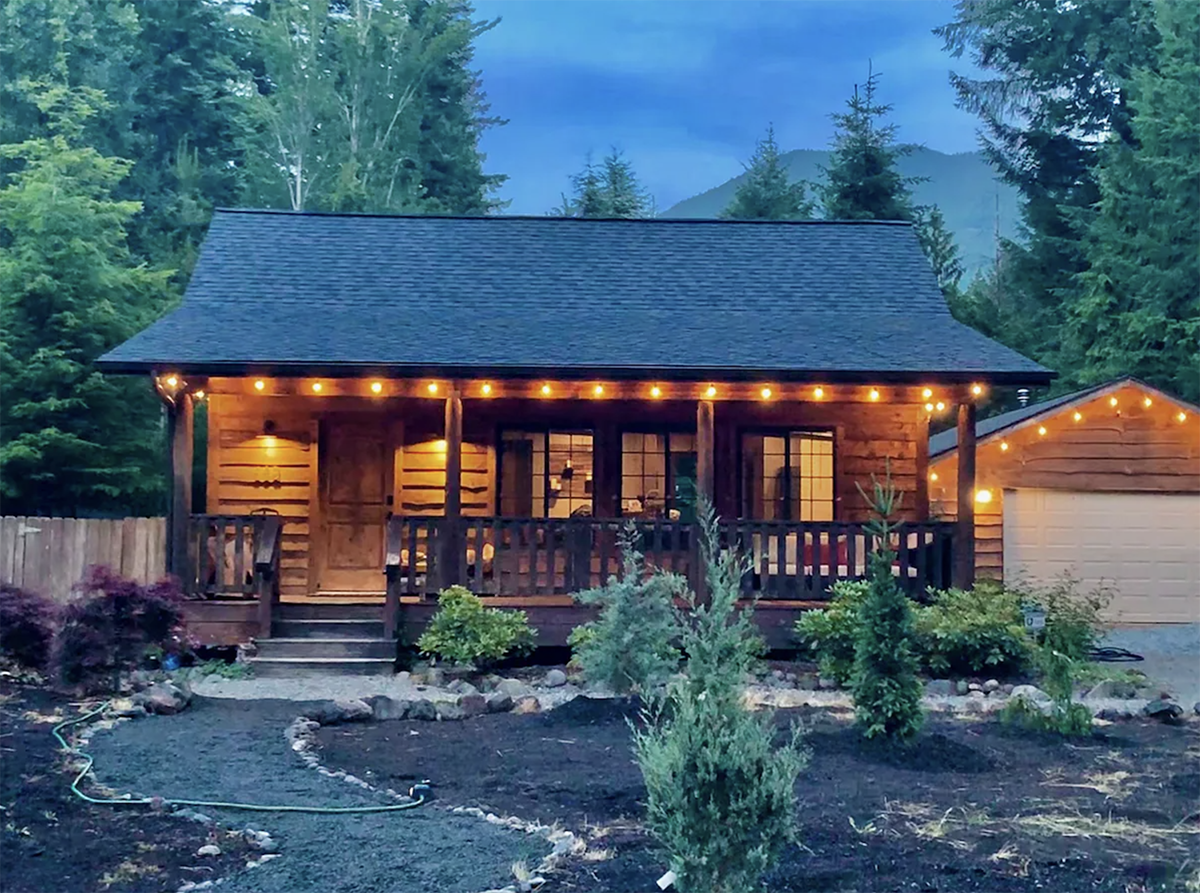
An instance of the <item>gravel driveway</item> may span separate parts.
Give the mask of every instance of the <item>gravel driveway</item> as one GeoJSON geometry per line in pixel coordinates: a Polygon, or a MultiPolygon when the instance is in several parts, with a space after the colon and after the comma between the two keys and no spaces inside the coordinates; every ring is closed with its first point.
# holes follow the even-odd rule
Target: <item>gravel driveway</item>
{"type": "Polygon", "coordinates": [[[1106,635],[1103,645],[1123,648],[1143,656],[1145,661],[1124,665],[1140,670],[1172,692],[1180,703],[1187,709],[1200,700],[1200,624],[1156,624],[1115,628],[1106,635]]]}
{"type": "MultiPolygon", "coordinates": [[[[219,887],[230,893],[293,893],[302,890],[374,893],[388,891],[456,891],[471,893],[511,883],[511,864],[521,859],[535,866],[550,848],[546,841],[467,817],[453,815],[434,803],[410,811],[365,815],[334,816],[202,809],[224,827],[252,827],[269,831],[278,842],[283,857],[237,874],[219,887]]],[[[141,718],[95,734],[91,742],[98,780],[118,791],[187,799],[332,806],[354,806],[396,802],[336,779],[328,778],[303,765],[284,739],[284,729],[300,710],[296,702],[215,700],[197,697],[187,711],[176,716],[141,718]]]]}

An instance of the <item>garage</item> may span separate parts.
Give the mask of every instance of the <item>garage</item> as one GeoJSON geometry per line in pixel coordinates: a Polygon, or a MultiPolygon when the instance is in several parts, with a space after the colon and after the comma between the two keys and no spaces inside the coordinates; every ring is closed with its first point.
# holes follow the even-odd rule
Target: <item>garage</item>
{"type": "Polygon", "coordinates": [[[1086,492],[1037,489],[1010,489],[1003,492],[1003,533],[1004,577],[1007,583],[1022,580],[1045,584],[1066,573],[1080,580],[1086,591],[1102,585],[1116,589],[1108,616],[1116,623],[1185,623],[1200,620],[1200,495],[1086,492]]]}
{"type": "MultiPolygon", "coordinates": [[[[1134,378],[1124,378],[986,417],[977,423],[974,501],[976,578],[1046,584],[1068,572],[1090,589],[1104,583],[1115,590],[1108,620],[1120,624],[1175,624],[1200,622],[1200,408],[1134,378]]],[[[946,520],[957,518],[957,433],[952,429],[930,437],[929,493],[932,516],[946,520]]]]}

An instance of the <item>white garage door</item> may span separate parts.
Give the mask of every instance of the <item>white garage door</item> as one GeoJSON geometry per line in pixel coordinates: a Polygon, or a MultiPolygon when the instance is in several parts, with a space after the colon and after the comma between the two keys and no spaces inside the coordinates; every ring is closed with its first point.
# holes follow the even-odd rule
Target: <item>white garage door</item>
{"type": "Polygon", "coordinates": [[[1179,495],[1075,492],[1028,489],[1004,491],[1003,516],[1004,571],[1007,581],[1026,580],[1045,583],[1067,571],[1084,583],[1085,591],[1104,582],[1118,590],[1109,612],[1111,621],[1133,623],[1179,623],[1200,621],[1200,495],[1179,495]]]}

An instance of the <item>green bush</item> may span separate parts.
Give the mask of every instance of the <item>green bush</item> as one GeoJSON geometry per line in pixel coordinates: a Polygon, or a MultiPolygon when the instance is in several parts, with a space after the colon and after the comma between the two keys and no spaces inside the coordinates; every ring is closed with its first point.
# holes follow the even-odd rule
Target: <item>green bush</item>
{"type": "Polygon", "coordinates": [[[439,608],[417,643],[421,651],[458,664],[483,666],[512,654],[526,654],[534,648],[535,631],[528,624],[524,611],[487,608],[479,598],[464,587],[452,586],[439,593],[439,608]]]}
{"type": "Polygon", "coordinates": [[[888,475],[885,485],[875,481],[873,495],[867,499],[877,517],[866,527],[876,544],[868,560],[869,590],[860,607],[853,674],[851,681],[857,721],[867,738],[882,736],[894,741],[909,740],[920,730],[923,720],[920,704],[923,690],[917,675],[919,665],[914,646],[912,611],[908,599],[891,572],[895,555],[890,549],[890,534],[898,526],[890,521],[900,499],[888,475]]]}
{"type": "Polygon", "coordinates": [[[1091,711],[1085,706],[1073,701],[1073,690],[1079,676],[1080,663],[1064,653],[1043,645],[1034,649],[1034,660],[1040,672],[1042,685],[1052,702],[1049,710],[1045,712],[1022,697],[1015,698],[1006,704],[1001,714],[1002,721],[1019,724],[1033,730],[1054,732],[1064,736],[1081,736],[1090,734],[1094,725],[1091,711]]]}
{"type": "Polygon", "coordinates": [[[915,611],[915,631],[925,666],[932,675],[1015,674],[1028,664],[1032,640],[1024,626],[1021,594],[994,583],[980,582],[971,590],[952,590],[934,592],[932,604],[915,611]]]}
{"type": "Polygon", "coordinates": [[[678,667],[680,655],[675,643],[678,633],[675,618],[675,599],[685,593],[686,585],[679,576],[658,572],[647,574],[642,557],[627,530],[622,539],[623,569],[620,577],[611,577],[605,586],[575,594],[576,601],[601,606],[597,619],[574,629],[568,641],[573,650],[573,659],[589,682],[603,683],[617,693],[646,692],[663,683],[678,667]]]}
{"type": "Polygon", "coordinates": [[[1112,600],[1113,592],[1109,589],[1101,587],[1087,593],[1079,592],[1079,581],[1068,575],[1062,575],[1050,587],[1026,590],[1022,594],[1025,602],[1038,604],[1046,612],[1046,625],[1038,637],[1040,643],[1077,662],[1086,660],[1104,633],[1105,625],[1101,615],[1112,600]]]}
{"type": "Polygon", "coordinates": [[[715,521],[710,506],[700,505],[705,535],[703,552],[709,592],[708,602],[700,605],[691,591],[686,593],[687,610],[680,614],[683,648],[688,657],[681,676],[670,682],[665,698],[644,711],[645,730],[634,729],[634,749],[647,786],[647,826],[666,850],[680,893],[738,893],[758,889],[762,877],[795,834],[795,780],[807,761],[795,728],[787,745],[774,747],[775,728],[771,711],[750,712],[740,700],[745,675],[754,666],[763,644],[754,631],[751,612],[736,608],[744,565],[733,553],[719,551],[715,521]]]}
{"type": "Polygon", "coordinates": [[[804,612],[795,625],[795,633],[801,642],[818,662],[821,675],[833,679],[842,685],[848,683],[853,671],[855,649],[861,605],[866,598],[870,588],[868,583],[861,581],[840,581],[832,587],[831,599],[827,608],[804,612]]]}

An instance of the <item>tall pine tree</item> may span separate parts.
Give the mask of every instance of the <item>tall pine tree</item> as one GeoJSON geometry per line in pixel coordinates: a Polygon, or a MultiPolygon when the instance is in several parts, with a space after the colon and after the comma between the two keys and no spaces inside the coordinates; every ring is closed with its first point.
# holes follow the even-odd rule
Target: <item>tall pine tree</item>
{"type": "Polygon", "coordinates": [[[1129,83],[1129,105],[1134,114],[1129,141],[1114,136],[1105,144],[1098,173],[1100,200],[1084,246],[1089,268],[1078,277],[1079,297],[1070,308],[1066,354],[1075,381],[1087,384],[1130,373],[1193,401],[1200,401],[1200,4],[1187,0],[1165,0],[1157,7],[1162,46],[1157,64],[1136,70],[1129,83]]]}
{"type": "Polygon", "coordinates": [[[786,220],[809,219],[813,212],[813,204],[807,199],[804,183],[792,180],[782,160],[772,125],[768,129],[766,136],[758,141],[745,173],[738,184],[732,201],[721,213],[721,217],[740,220],[786,220]]]}
{"type": "Polygon", "coordinates": [[[563,197],[561,206],[552,212],[559,216],[595,218],[639,218],[652,216],[653,201],[638,179],[632,165],[620,150],[614,149],[597,165],[589,159],[582,170],[571,177],[572,195],[563,197]]]}

